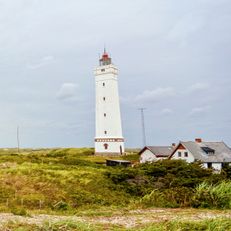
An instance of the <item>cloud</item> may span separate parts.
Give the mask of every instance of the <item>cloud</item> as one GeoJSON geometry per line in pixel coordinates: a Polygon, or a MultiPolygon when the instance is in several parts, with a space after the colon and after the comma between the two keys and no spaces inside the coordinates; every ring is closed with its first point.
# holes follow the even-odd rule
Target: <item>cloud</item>
{"type": "Polygon", "coordinates": [[[120,102],[123,104],[131,103],[131,98],[130,97],[126,97],[120,96],[120,102]]]}
{"type": "Polygon", "coordinates": [[[173,27],[170,31],[167,37],[170,40],[178,40],[183,41],[190,37],[203,27],[205,23],[204,15],[192,13],[189,13],[180,19],[173,27]]]}
{"type": "Polygon", "coordinates": [[[205,90],[209,88],[209,84],[207,83],[203,83],[199,82],[197,83],[196,83],[190,86],[188,90],[189,94],[190,93],[198,91],[202,91],[205,90]]]}
{"type": "Polygon", "coordinates": [[[203,114],[207,112],[211,107],[207,105],[205,106],[192,108],[191,112],[190,113],[189,112],[190,116],[195,116],[203,114]]]}
{"type": "Polygon", "coordinates": [[[167,115],[172,114],[173,111],[170,109],[168,108],[163,109],[160,113],[162,115],[167,115]]]}
{"type": "Polygon", "coordinates": [[[48,65],[54,61],[54,57],[52,56],[46,56],[44,57],[40,60],[40,61],[36,63],[29,64],[26,66],[30,69],[37,69],[42,67],[48,65]]]}
{"type": "Polygon", "coordinates": [[[168,87],[166,88],[156,88],[156,89],[151,91],[149,90],[144,91],[144,92],[136,97],[135,96],[135,101],[140,102],[156,102],[170,97],[175,95],[176,94],[174,89],[172,87],[168,87]]]}
{"type": "Polygon", "coordinates": [[[73,83],[63,83],[61,87],[56,96],[58,98],[56,99],[63,100],[77,100],[77,96],[76,96],[78,85],[73,83]]]}
{"type": "Polygon", "coordinates": [[[175,1],[121,1],[79,1],[73,0],[65,1],[49,0],[51,1],[28,0],[14,1],[0,0],[0,67],[0,77],[1,93],[0,104],[4,109],[0,116],[1,122],[0,126],[5,125],[6,129],[0,129],[0,145],[14,147],[15,143],[14,135],[17,124],[26,126],[28,121],[36,124],[37,120],[48,121],[49,126],[41,125],[41,129],[33,129],[32,124],[28,130],[28,140],[24,140],[28,146],[38,145],[57,146],[63,145],[80,146],[92,146],[94,142],[94,78],[91,70],[97,65],[97,55],[98,51],[102,52],[104,40],[112,55],[113,61],[118,67],[120,71],[119,84],[119,91],[125,98],[121,97],[121,107],[124,135],[127,141],[127,146],[136,147],[140,144],[139,137],[133,133],[139,133],[140,127],[134,125],[139,119],[137,108],[143,107],[147,109],[147,118],[160,120],[155,125],[155,129],[149,128],[150,136],[157,137],[155,142],[167,143],[172,133],[173,139],[188,139],[191,135],[188,130],[193,134],[197,133],[200,127],[194,126],[194,122],[219,124],[226,129],[209,128],[203,131],[204,135],[225,139],[231,144],[231,122],[224,119],[231,117],[230,99],[231,95],[230,69],[231,50],[231,22],[230,17],[231,1],[227,0],[175,1]],[[60,123],[68,124],[75,121],[86,127],[75,129],[82,135],[77,136],[73,134],[69,136],[63,134],[60,123]],[[76,89],[63,85],[65,83],[77,83],[76,89]],[[37,136],[35,131],[44,131],[45,137],[37,136]],[[182,122],[186,125],[176,129],[175,125],[182,122]],[[113,24],[115,29],[105,32],[105,28],[110,28],[113,24]],[[155,136],[157,130],[164,130],[169,132],[161,132],[155,136]],[[173,91],[165,89],[169,87],[174,87],[173,91]],[[104,19],[104,26],[98,27],[104,19]],[[164,123],[160,123],[163,116],[165,119],[164,123]],[[78,104],[78,111],[73,105],[78,104]],[[212,107],[206,109],[205,104],[212,107]],[[12,127],[12,135],[8,130],[12,127]],[[50,112],[51,105],[53,113],[50,112]]]}

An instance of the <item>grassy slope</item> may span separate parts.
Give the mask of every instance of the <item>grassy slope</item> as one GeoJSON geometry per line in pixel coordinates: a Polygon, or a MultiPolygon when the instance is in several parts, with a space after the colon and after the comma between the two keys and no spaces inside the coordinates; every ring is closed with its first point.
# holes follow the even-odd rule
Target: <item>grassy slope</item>
{"type": "MultiPolygon", "coordinates": [[[[130,197],[123,192],[111,190],[111,182],[103,175],[107,168],[103,165],[106,157],[93,156],[93,149],[85,148],[80,149],[72,148],[70,149],[58,149],[24,150],[18,155],[14,149],[4,150],[0,150],[0,210],[5,211],[22,205],[28,209],[42,209],[47,211],[52,209],[58,211],[66,210],[70,211],[77,208],[91,206],[107,206],[109,205],[122,206],[129,202],[130,197]]],[[[120,157],[126,159],[136,159],[138,155],[133,155],[132,158],[130,156],[120,157]]]]}
{"type": "MultiPolygon", "coordinates": [[[[0,149],[0,212],[10,211],[16,214],[23,215],[35,213],[76,214],[82,216],[93,217],[104,216],[109,217],[113,216],[117,217],[121,212],[122,207],[123,214],[130,213],[126,208],[127,204],[134,199],[123,191],[117,190],[112,190],[113,185],[109,179],[103,175],[109,169],[102,164],[105,162],[106,157],[100,157],[92,155],[93,149],[84,148],[80,149],[58,149],[24,150],[19,154],[13,149],[6,150],[0,149]]],[[[230,219],[220,218],[192,222],[183,220],[179,221],[163,220],[159,223],[153,223],[141,224],[134,228],[127,229],[122,225],[104,224],[80,222],[63,222],[55,224],[44,223],[41,227],[34,224],[28,224],[7,222],[4,228],[10,230],[161,230],[230,230],[230,219]]],[[[138,160],[138,155],[130,155],[120,158],[134,161],[138,160]]],[[[140,219],[140,213],[136,219],[140,219]]]]}

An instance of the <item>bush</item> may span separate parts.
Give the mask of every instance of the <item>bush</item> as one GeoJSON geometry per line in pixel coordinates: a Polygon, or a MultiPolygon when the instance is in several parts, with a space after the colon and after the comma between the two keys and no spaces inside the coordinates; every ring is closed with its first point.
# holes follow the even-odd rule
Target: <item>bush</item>
{"type": "Polygon", "coordinates": [[[231,165],[228,164],[230,163],[226,163],[223,168],[222,170],[222,174],[228,179],[231,179],[231,165]]]}
{"type": "MultiPolygon", "coordinates": [[[[180,160],[165,160],[161,161],[158,161],[154,163],[143,164],[132,168],[120,169],[122,168],[112,168],[110,172],[106,172],[106,176],[116,185],[115,188],[119,188],[134,196],[143,196],[151,192],[156,189],[163,191],[164,190],[172,188],[176,189],[189,188],[194,188],[205,180],[209,180],[213,182],[212,178],[214,177],[212,171],[201,167],[200,163],[196,163],[190,164],[184,161],[180,160]]],[[[216,181],[218,181],[222,178],[218,175],[216,175],[216,181]]]]}
{"type": "Polygon", "coordinates": [[[200,163],[188,163],[182,160],[161,160],[163,161],[158,161],[154,163],[141,165],[141,169],[144,171],[145,175],[149,176],[152,181],[152,182],[161,181],[163,186],[163,188],[178,187],[189,187],[193,188],[198,184],[202,182],[206,179],[210,177],[212,177],[213,174],[211,170],[202,168],[200,163]]]}

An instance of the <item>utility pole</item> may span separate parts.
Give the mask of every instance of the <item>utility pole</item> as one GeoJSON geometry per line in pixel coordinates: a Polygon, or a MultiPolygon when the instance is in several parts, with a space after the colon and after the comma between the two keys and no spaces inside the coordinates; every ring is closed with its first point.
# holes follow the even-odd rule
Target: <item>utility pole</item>
{"type": "Polygon", "coordinates": [[[141,117],[142,131],[143,145],[144,148],[146,145],[146,136],[145,129],[144,114],[144,110],[147,108],[139,108],[138,111],[139,109],[141,113],[141,117]]]}
{"type": "Polygon", "coordinates": [[[17,142],[18,154],[20,151],[20,147],[19,134],[19,126],[17,126],[17,142]]]}

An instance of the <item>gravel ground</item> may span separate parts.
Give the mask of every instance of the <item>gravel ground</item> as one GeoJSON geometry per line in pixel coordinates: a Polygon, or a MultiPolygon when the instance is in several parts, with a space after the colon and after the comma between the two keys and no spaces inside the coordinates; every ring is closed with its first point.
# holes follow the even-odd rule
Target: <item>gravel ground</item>
{"type": "Polygon", "coordinates": [[[6,223],[10,221],[27,224],[34,224],[39,226],[46,222],[54,223],[64,221],[74,221],[87,223],[92,224],[97,224],[95,223],[104,224],[109,224],[120,225],[129,228],[139,225],[154,222],[161,222],[173,220],[195,220],[201,220],[214,218],[218,218],[222,217],[231,219],[231,211],[208,210],[188,209],[144,209],[142,210],[133,210],[119,213],[118,211],[110,216],[70,216],[48,215],[42,214],[38,215],[24,216],[20,216],[14,215],[10,213],[0,213],[0,227],[6,223]]]}

